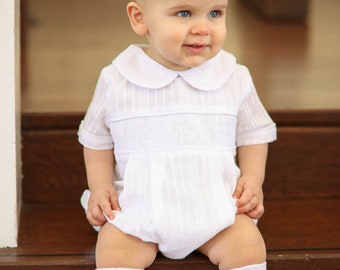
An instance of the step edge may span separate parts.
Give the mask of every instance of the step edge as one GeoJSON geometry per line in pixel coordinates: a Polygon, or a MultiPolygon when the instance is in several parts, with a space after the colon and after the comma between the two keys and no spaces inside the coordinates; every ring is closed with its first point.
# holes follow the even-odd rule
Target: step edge
{"type": "MultiPolygon", "coordinates": [[[[8,256],[2,255],[0,257],[0,268],[4,266],[23,266],[27,265],[32,266],[49,266],[53,265],[57,266],[90,265],[94,265],[94,254],[87,254],[67,255],[63,254],[59,255],[31,255],[22,255],[18,256],[12,255],[8,256]]],[[[292,261],[335,260],[340,260],[340,248],[338,249],[322,250],[297,250],[296,252],[290,251],[273,251],[275,252],[268,251],[267,262],[292,261]]],[[[169,264],[177,264],[208,263],[209,261],[204,257],[198,257],[194,256],[181,260],[172,260],[162,256],[156,259],[154,265],[169,264]]]]}

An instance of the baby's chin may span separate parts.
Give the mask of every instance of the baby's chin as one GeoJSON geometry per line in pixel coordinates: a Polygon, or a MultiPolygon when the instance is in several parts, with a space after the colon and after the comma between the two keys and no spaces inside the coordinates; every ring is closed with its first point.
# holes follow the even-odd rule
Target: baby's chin
{"type": "Polygon", "coordinates": [[[171,68],[171,69],[179,71],[183,71],[189,69],[201,66],[203,64],[207,61],[211,59],[212,58],[208,58],[203,59],[191,59],[191,61],[183,61],[179,64],[174,64],[171,68]]]}

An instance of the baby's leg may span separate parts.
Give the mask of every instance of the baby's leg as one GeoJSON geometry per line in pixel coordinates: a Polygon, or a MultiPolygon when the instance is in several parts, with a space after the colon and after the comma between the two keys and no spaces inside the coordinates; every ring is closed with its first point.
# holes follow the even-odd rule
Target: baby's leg
{"type": "Polygon", "coordinates": [[[209,257],[212,263],[218,265],[220,270],[233,269],[239,268],[242,269],[252,269],[261,270],[266,269],[265,259],[266,261],[266,250],[264,241],[257,227],[249,217],[245,215],[236,215],[236,223],[222,231],[197,250],[209,257]]]}
{"type": "Polygon", "coordinates": [[[145,242],[133,236],[124,233],[111,224],[107,222],[102,227],[99,232],[96,249],[96,264],[98,268],[120,268],[143,269],[148,267],[154,262],[158,249],[157,245],[153,243],[145,242]]]}

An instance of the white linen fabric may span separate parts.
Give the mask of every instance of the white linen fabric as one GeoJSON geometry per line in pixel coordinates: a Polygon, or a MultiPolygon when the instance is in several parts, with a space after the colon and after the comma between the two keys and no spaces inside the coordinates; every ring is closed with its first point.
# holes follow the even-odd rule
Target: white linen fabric
{"type": "Polygon", "coordinates": [[[261,264],[250,265],[238,268],[232,269],[235,270],[266,270],[267,268],[267,263],[265,262],[261,264]]]}
{"type": "MultiPolygon", "coordinates": [[[[117,179],[114,183],[119,192],[119,200],[122,211],[110,222],[126,233],[136,236],[143,240],[158,243],[160,251],[167,257],[176,259],[184,257],[210,239],[220,231],[234,223],[236,210],[235,201],[232,196],[240,172],[235,160],[237,146],[266,143],[276,140],[276,128],[260,101],[247,68],[238,64],[232,55],[224,51],[200,66],[183,71],[169,70],[146,55],[141,45],[131,45],[114,60],[112,64],[102,70],[93,99],[85,117],[79,128],[79,142],[90,149],[114,149],[116,164],[117,179]]],[[[82,202],[86,210],[88,190],[84,195],[82,202]]]]}

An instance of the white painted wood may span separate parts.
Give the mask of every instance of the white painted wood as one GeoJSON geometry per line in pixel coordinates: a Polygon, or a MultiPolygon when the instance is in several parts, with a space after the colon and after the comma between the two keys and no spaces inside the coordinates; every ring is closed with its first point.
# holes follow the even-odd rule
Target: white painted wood
{"type": "Polygon", "coordinates": [[[20,30],[19,23],[20,19],[19,8],[19,0],[1,0],[0,3],[0,96],[0,247],[17,247],[18,218],[20,206],[21,173],[20,120],[20,57],[19,48],[20,30]]]}

